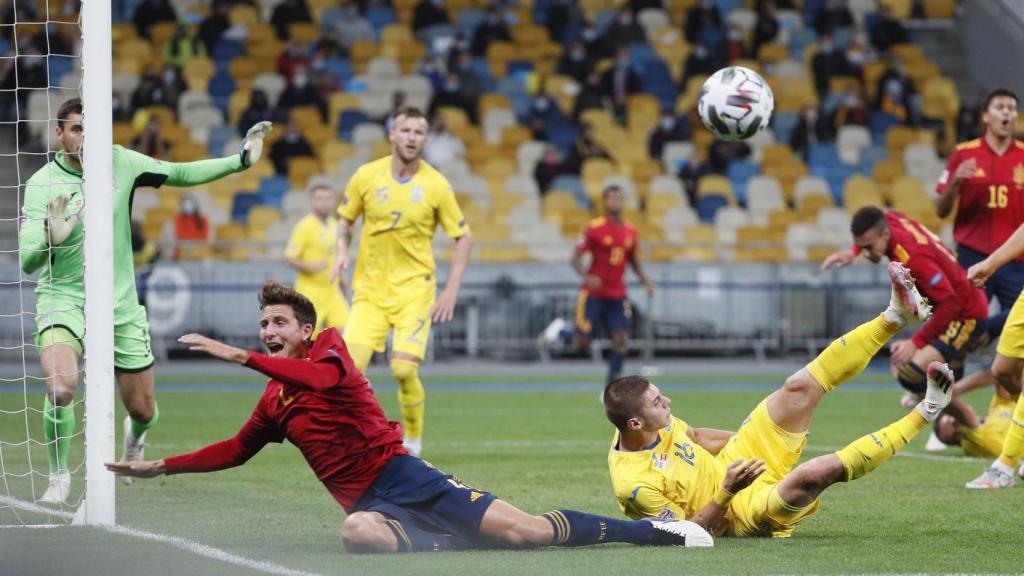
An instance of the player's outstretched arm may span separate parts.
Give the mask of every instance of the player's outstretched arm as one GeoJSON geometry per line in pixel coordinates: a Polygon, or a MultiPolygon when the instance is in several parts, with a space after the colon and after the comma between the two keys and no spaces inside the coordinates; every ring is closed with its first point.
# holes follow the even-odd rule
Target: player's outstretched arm
{"type": "Polygon", "coordinates": [[[105,468],[119,476],[125,476],[141,478],[150,478],[159,476],[165,474],[165,462],[162,460],[150,461],[120,462],[106,463],[105,468]]]}
{"type": "Polygon", "coordinates": [[[740,491],[750,486],[765,471],[765,464],[763,460],[753,459],[746,461],[739,459],[729,464],[721,486],[711,502],[710,502],[691,519],[709,532],[713,533],[718,524],[724,516],[733,497],[740,491]]]}
{"type": "Polygon", "coordinates": [[[430,316],[433,322],[448,322],[454,317],[454,311],[463,276],[469,261],[471,242],[471,235],[467,232],[455,240],[456,248],[448,278],[445,287],[432,308],[430,316]]]}
{"type": "Polygon", "coordinates": [[[231,346],[210,338],[194,333],[190,333],[179,338],[178,341],[189,346],[189,350],[203,352],[221,360],[241,364],[245,364],[249,359],[250,353],[243,349],[231,346]]]}
{"type": "Polygon", "coordinates": [[[1017,228],[1017,229],[1002,245],[986,258],[968,269],[968,279],[974,285],[979,287],[999,268],[1024,252],[1024,223],[1017,228]]]}
{"type": "Polygon", "coordinates": [[[839,268],[845,267],[853,262],[857,256],[852,250],[843,250],[831,254],[824,259],[820,267],[820,271],[824,272],[829,268],[834,265],[839,268]]]}

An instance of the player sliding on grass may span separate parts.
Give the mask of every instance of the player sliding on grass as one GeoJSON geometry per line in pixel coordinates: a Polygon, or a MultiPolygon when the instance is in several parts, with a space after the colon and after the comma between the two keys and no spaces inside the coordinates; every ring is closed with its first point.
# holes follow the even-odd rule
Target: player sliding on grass
{"type": "Polygon", "coordinates": [[[951,399],[952,371],[945,365],[934,361],[928,367],[928,383],[924,399],[907,416],[874,433],[860,438],[837,452],[815,458],[793,469],[806,443],[808,426],[818,403],[825,394],[860,373],[879,349],[907,323],[927,320],[931,310],[914,287],[912,276],[896,261],[888,266],[893,289],[889,307],[879,316],[833,342],[818,358],[790,378],[757,406],[736,433],[690,427],[670,413],[671,401],[646,379],[634,376],[622,378],[607,385],[604,395],[606,414],[618,429],[608,459],[614,493],[626,515],[635,518],[656,516],[665,519],[688,518],[718,535],[789,537],[798,523],[818,509],[820,493],[832,484],[859,479],[893,455],[941,413],[951,399]]]}
{"type": "MultiPolygon", "coordinates": [[[[27,275],[38,271],[35,339],[47,388],[43,410],[44,432],[49,458],[49,485],[40,502],[59,503],[67,499],[72,481],[66,458],[75,428],[74,397],[78,384],[78,365],[84,351],[83,227],[79,218],[84,205],[82,151],[84,137],[82,100],[76,98],[63,103],[57,112],[56,140],[61,145],[53,160],[34,174],[26,183],[19,235],[19,258],[22,271],[27,275]]],[[[129,415],[124,420],[123,461],[142,459],[145,433],[157,423],[160,414],[156,403],[148,320],[145,309],[140,305],[136,290],[131,237],[131,201],[138,187],[194,186],[245,170],[260,158],[264,136],[272,129],[269,122],[259,122],[248,131],[238,155],[189,163],[163,162],[116,145],[112,151],[113,179],[112,202],[113,206],[114,320],[114,366],[121,397],[129,415]]]]}
{"type": "Polygon", "coordinates": [[[190,472],[208,472],[241,465],[268,443],[289,440],[298,447],[315,473],[349,515],[342,525],[341,541],[350,552],[410,552],[492,547],[578,546],[614,542],[648,545],[712,546],[711,535],[692,522],[626,521],[559,509],[540,516],[527,514],[485,491],[468,485],[411,455],[403,448],[401,427],[387,420],[363,374],[357,368],[337,330],[328,328],[309,346],[317,315],[309,300],[290,288],[268,281],[260,293],[260,339],[270,354],[251,353],[196,334],[184,335],[179,341],[219,359],[247,366],[272,378],[251,417],[235,437],[187,454],[156,461],[109,463],[107,468],[121,475],[143,477],[190,472]]]}

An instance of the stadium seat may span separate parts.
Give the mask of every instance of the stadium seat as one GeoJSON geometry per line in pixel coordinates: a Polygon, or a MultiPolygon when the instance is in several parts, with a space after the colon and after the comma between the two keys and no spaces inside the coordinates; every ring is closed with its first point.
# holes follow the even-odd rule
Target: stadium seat
{"type": "Polygon", "coordinates": [[[777,179],[771,176],[763,175],[757,175],[746,182],[747,193],[746,204],[751,215],[755,218],[764,220],[771,211],[787,206],[783,190],[777,179]]]}
{"type": "Polygon", "coordinates": [[[884,199],[875,181],[860,175],[854,175],[845,182],[843,193],[843,204],[848,212],[852,214],[860,208],[864,206],[876,206],[880,207],[884,205],[884,199]]]}
{"type": "Polygon", "coordinates": [[[249,212],[252,207],[260,204],[261,200],[259,193],[247,192],[239,192],[234,194],[231,209],[231,217],[233,221],[246,224],[249,212]]]}
{"type": "Polygon", "coordinates": [[[370,120],[364,112],[357,110],[346,110],[340,113],[338,124],[338,137],[345,141],[352,142],[354,133],[357,126],[365,124],[370,120]]]}
{"type": "Polygon", "coordinates": [[[283,176],[274,176],[261,179],[258,191],[261,203],[277,208],[281,208],[284,195],[288,192],[290,186],[288,177],[283,176]]]}
{"type": "Polygon", "coordinates": [[[729,206],[729,199],[723,195],[717,194],[710,194],[705,196],[700,197],[697,202],[697,214],[701,222],[709,223],[714,222],[716,213],[723,207],[729,206]]]}

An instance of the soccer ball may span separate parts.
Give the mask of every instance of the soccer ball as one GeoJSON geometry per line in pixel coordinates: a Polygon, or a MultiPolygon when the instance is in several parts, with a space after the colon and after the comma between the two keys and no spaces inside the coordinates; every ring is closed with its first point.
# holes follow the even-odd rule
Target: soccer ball
{"type": "Polygon", "coordinates": [[[745,140],[757,134],[768,126],[774,106],[774,100],[772,92],[766,81],[754,71],[744,67],[734,66],[717,70],[703,85],[698,105],[698,112],[703,123],[718,138],[729,141],[745,140]]]}

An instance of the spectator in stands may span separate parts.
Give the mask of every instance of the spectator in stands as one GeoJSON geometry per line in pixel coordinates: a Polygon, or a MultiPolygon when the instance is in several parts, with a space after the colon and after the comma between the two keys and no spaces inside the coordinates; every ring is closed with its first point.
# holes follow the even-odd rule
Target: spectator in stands
{"type": "Polygon", "coordinates": [[[748,144],[741,141],[733,142],[717,139],[712,144],[708,152],[710,168],[712,172],[719,174],[725,174],[730,164],[735,161],[749,157],[751,150],[748,144]]]}
{"type": "Polygon", "coordinates": [[[210,239],[210,227],[206,216],[201,213],[198,203],[193,195],[185,192],[181,197],[179,204],[179,211],[175,218],[175,236],[177,243],[174,258],[178,260],[188,253],[187,248],[182,244],[205,242],[210,239]]]}
{"type": "Polygon", "coordinates": [[[979,131],[980,121],[979,113],[977,108],[966,103],[962,103],[957,118],[957,142],[964,142],[978,137],[981,132],[979,131]]]}
{"type": "Polygon", "coordinates": [[[596,141],[593,127],[589,124],[585,123],[581,125],[579,134],[576,140],[570,149],[562,168],[562,173],[569,174],[579,175],[584,161],[591,158],[602,158],[612,160],[611,156],[607,150],[596,141]]]}
{"type": "Polygon", "coordinates": [[[683,68],[680,87],[680,91],[684,90],[690,78],[697,76],[709,76],[720,68],[722,63],[716,55],[710,52],[702,42],[698,42],[693,45],[693,48],[684,63],[683,68]]]}
{"type": "Polygon", "coordinates": [[[643,10],[648,8],[657,9],[664,9],[665,7],[662,0],[630,0],[628,4],[635,17],[643,10]]]}
{"type": "Polygon", "coordinates": [[[290,29],[292,23],[312,23],[312,18],[310,12],[305,0],[284,0],[274,8],[271,18],[271,24],[275,29],[278,38],[283,41],[291,38],[290,29]]]}
{"type": "Polygon", "coordinates": [[[824,4],[819,7],[814,17],[814,26],[819,35],[831,34],[835,29],[849,27],[854,23],[851,13],[846,5],[845,0],[827,0],[824,4]]]}
{"type": "MultiPolygon", "coordinates": [[[[542,85],[531,102],[528,118],[528,124],[532,126],[535,121],[549,125],[565,125],[566,119],[560,108],[557,100],[553,97],[547,94],[545,89],[542,85]]],[[[538,131],[534,130],[535,137],[538,131]]],[[[537,139],[546,140],[546,137],[537,139]]]]}
{"type": "Polygon", "coordinates": [[[614,46],[627,46],[632,43],[642,43],[646,42],[646,35],[643,27],[638,24],[631,9],[627,6],[623,6],[618,12],[614,21],[609,27],[605,34],[608,42],[614,46]]]}
{"type": "Polygon", "coordinates": [[[876,109],[894,116],[907,125],[917,125],[916,92],[912,79],[906,74],[904,66],[897,56],[888,61],[887,69],[879,79],[873,105],[876,109]]]}
{"type": "Polygon", "coordinates": [[[468,102],[462,94],[458,76],[454,73],[449,73],[446,77],[445,81],[440,90],[435,91],[432,98],[428,113],[432,116],[436,115],[438,109],[444,107],[451,107],[460,109],[464,111],[471,122],[477,124],[476,103],[468,102]]]}
{"type": "Polygon", "coordinates": [[[626,115],[628,100],[630,96],[639,92],[641,88],[640,78],[631,65],[630,54],[628,47],[622,45],[617,51],[614,65],[605,72],[602,78],[602,90],[610,98],[615,115],[620,121],[624,121],[626,115]]]}
{"type": "Polygon", "coordinates": [[[674,142],[682,142],[688,140],[690,136],[690,132],[688,124],[685,118],[677,118],[671,110],[664,110],[660,118],[657,126],[651,133],[648,139],[648,150],[650,158],[657,160],[661,159],[664,147],[667,143],[674,142]]]}
{"type": "Polygon", "coordinates": [[[247,109],[241,114],[237,127],[239,136],[244,136],[250,127],[261,121],[278,121],[278,116],[270,105],[266,92],[261,89],[257,88],[252,90],[250,98],[250,103],[247,109]]]}
{"type": "Polygon", "coordinates": [[[202,21],[199,28],[198,35],[204,44],[207,53],[212,54],[214,47],[221,38],[224,33],[230,27],[229,16],[230,10],[232,6],[229,0],[214,0],[211,13],[202,21]]]}
{"type": "Polygon", "coordinates": [[[309,67],[310,80],[314,88],[326,99],[333,93],[341,90],[341,84],[338,78],[327,69],[327,65],[328,55],[326,50],[318,50],[314,54],[309,67]]]}
{"type": "Polygon", "coordinates": [[[472,51],[474,55],[481,57],[485,56],[490,43],[497,41],[511,41],[511,35],[508,29],[504,15],[497,6],[493,5],[488,8],[486,17],[478,26],[474,32],[472,43],[472,51]]]}
{"type": "Polygon", "coordinates": [[[278,59],[276,67],[278,73],[287,81],[291,81],[294,73],[294,69],[299,66],[308,66],[308,60],[303,48],[299,42],[291,39],[285,46],[278,59]]]}
{"type": "Polygon", "coordinates": [[[811,63],[815,85],[819,98],[823,100],[829,94],[829,85],[831,78],[848,74],[849,66],[845,54],[836,48],[830,34],[825,34],[820,37],[818,51],[813,57],[811,63]]]}
{"type": "Polygon", "coordinates": [[[27,105],[32,89],[46,89],[49,83],[46,62],[46,58],[28,38],[19,39],[17,51],[11,50],[0,59],[0,121],[15,121],[26,116],[27,105]]]}
{"type": "Polygon", "coordinates": [[[283,136],[273,143],[270,150],[270,157],[274,165],[276,174],[287,175],[289,160],[295,157],[311,157],[315,155],[311,146],[301,133],[300,127],[295,121],[290,121],[283,136]]]}
{"type": "Polygon", "coordinates": [[[448,25],[451,21],[448,12],[444,4],[444,0],[423,0],[416,6],[413,17],[412,28],[413,32],[418,35],[424,30],[436,25],[448,25]]]}
{"type": "Polygon", "coordinates": [[[740,59],[746,58],[751,54],[747,48],[745,35],[742,28],[736,24],[731,24],[726,37],[725,52],[726,60],[730,62],[740,59]]]}
{"type": "Polygon", "coordinates": [[[595,61],[587,53],[586,48],[582,41],[577,39],[572,42],[568,50],[563,55],[557,66],[557,73],[571,77],[579,83],[583,83],[588,75],[593,71],[595,61]]]}
{"type": "Polygon", "coordinates": [[[174,8],[168,0],[144,0],[137,5],[133,17],[133,21],[138,37],[148,39],[152,25],[162,22],[176,22],[178,18],[174,8]]]}
{"type": "Polygon", "coordinates": [[[573,106],[572,117],[574,123],[579,123],[580,117],[583,111],[594,108],[601,109],[605,109],[605,97],[602,90],[601,84],[601,80],[596,71],[590,74],[585,81],[584,85],[577,95],[573,106]]]}
{"type": "Polygon", "coordinates": [[[725,31],[722,18],[714,0],[701,0],[699,4],[690,9],[687,13],[684,28],[685,39],[691,44],[702,43],[712,54],[719,54],[723,47],[725,39],[725,31]]]}
{"type": "Polygon", "coordinates": [[[846,57],[848,65],[847,75],[861,78],[864,63],[878,59],[874,49],[869,43],[867,34],[862,28],[858,28],[851,36],[848,47],[846,51],[846,57]]]}
{"type": "Polygon", "coordinates": [[[431,165],[437,167],[455,159],[464,158],[466,151],[465,145],[459,138],[447,130],[446,124],[443,118],[439,116],[435,116],[432,122],[429,137],[424,148],[423,157],[431,165]]]}
{"type": "Polygon", "coordinates": [[[325,97],[312,83],[307,65],[302,64],[294,66],[291,81],[281,94],[277,106],[278,108],[287,111],[297,107],[314,106],[319,110],[323,121],[327,123],[327,101],[325,97]]]}
{"type": "MultiPolygon", "coordinates": [[[[127,122],[131,120],[131,112],[129,102],[127,97],[122,91],[114,90],[112,93],[112,122],[127,122]]],[[[1,117],[3,112],[0,112],[1,117]]]]}
{"type": "Polygon", "coordinates": [[[172,37],[167,40],[163,47],[163,55],[165,62],[172,64],[179,68],[183,67],[187,62],[196,57],[205,57],[207,54],[206,48],[197,35],[190,34],[189,29],[185,24],[179,23],[172,37]]]}
{"type": "Polygon", "coordinates": [[[469,52],[460,52],[457,59],[455,71],[459,78],[460,92],[467,102],[475,108],[478,101],[483,94],[487,92],[487,87],[485,81],[475,70],[473,66],[473,55],[469,52]]]}
{"type": "Polygon", "coordinates": [[[863,100],[858,92],[856,88],[851,88],[846,91],[845,95],[833,114],[832,118],[833,120],[832,124],[834,132],[837,133],[839,128],[845,125],[856,125],[867,126],[868,120],[868,112],[864,105],[863,100]]]}
{"type": "Polygon", "coordinates": [[[753,32],[753,54],[757,55],[761,45],[774,42],[780,30],[779,22],[777,16],[776,5],[773,0],[766,0],[759,3],[757,7],[757,20],[753,32]]]}
{"type": "Polygon", "coordinates": [[[537,116],[531,116],[527,123],[527,127],[531,130],[532,139],[537,141],[544,142],[549,141],[549,136],[547,128],[547,125],[541,117],[537,116]]]}
{"type": "Polygon", "coordinates": [[[795,153],[803,157],[807,161],[810,149],[814,144],[831,141],[833,136],[818,107],[814,105],[807,105],[802,111],[798,122],[790,137],[790,146],[795,153]]]}
{"type": "Polygon", "coordinates": [[[697,184],[700,178],[704,176],[712,173],[711,165],[707,162],[706,152],[696,149],[690,159],[681,166],[677,174],[683,185],[690,206],[696,208],[697,202],[697,184]]]}
{"type": "Polygon", "coordinates": [[[609,56],[609,46],[592,21],[585,20],[580,34],[580,38],[584,44],[588,56],[591,60],[596,61],[609,56]]]}
{"type": "Polygon", "coordinates": [[[160,76],[160,88],[165,95],[167,105],[176,110],[178,101],[181,95],[188,90],[188,86],[184,79],[179,68],[172,64],[166,62],[160,76]]]}
{"type": "Polygon", "coordinates": [[[161,121],[158,115],[151,116],[144,129],[133,141],[131,145],[133,150],[141,153],[156,159],[167,159],[170,152],[171,146],[170,142],[162,137],[161,128],[161,121]]]}
{"type": "Polygon", "coordinates": [[[558,149],[553,146],[549,146],[545,151],[535,168],[533,176],[536,181],[542,196],[550,190],[552,182],[562,173],[562,163],[558,149]]]}
{"type": "Polygon", "coordinates": [[[571,0],[552,0],[548,6],[545,20],[545,24],[551,40],[561,45],[565,44],[567,30],[578,26],[582,21],[583,17],[582,13],[576,1],[571,0]]]}
{"type": "Polygon", "coordinates": [[[444,64],[446,70],[453,70],[457,67],[459,58],[461,54],[467,52],[472,53],[472,41],[460,30],[454,38],[451,45],[448,49],[444,64]]]}
{"type": "Polygon", "coordinates": [[[887,52],[892,45],[905,43],[909,41],[909,34],[907,30],[899,20],[893,16],[891,8],[886,4],[882,4],[879,8],[878,19],[870,31],[870,37],[873,44],[880,52],[887,52]]]}
{"type": "Polygon", "coordinates": [[[181,77],[180,72],[172,65],[167,65],[161,73],[151,66],[147,66],[144,70],[138,86],[133,94],[131,103],[133,111],[150,106],[167,106],[175,110],[179,95],[187,89],[187,85],[181,77]]]}
{"type": "Polygon", "coordinates": [[[348,51],[356,42],[375,42],[375,37],[373,28],[369,21],[361,16],[356,6],[349,4],[327,11],[322,21],[322,28],[333,29],[336,33],[339,41],[348,51]]]}

